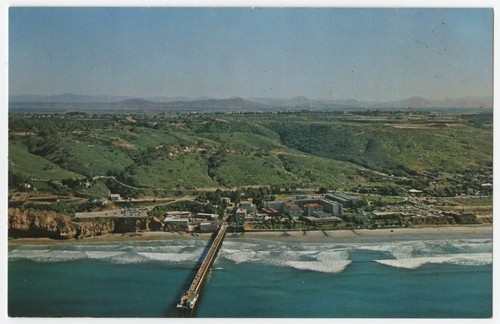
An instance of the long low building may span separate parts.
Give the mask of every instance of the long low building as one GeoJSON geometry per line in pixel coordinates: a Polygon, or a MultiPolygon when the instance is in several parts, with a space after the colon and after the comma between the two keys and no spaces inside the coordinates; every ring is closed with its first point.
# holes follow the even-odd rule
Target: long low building
{"type": "Polygon", "coordinates": [[[217,214],[201,213],[197,213],[195,217],[198,218],[206,219],[211,220],[217,219],[218,217],[218,215],[217,214]]]}
{"type": "Polygon", "coordinates": [[[312,216],[307,216],[303,218],[305,219],[306,224],[314,226],[332,224],[337,224],[343,221],[342,220],[342,219],[334,216],[330,217],[317,218],[312,216]]]}
{"type": "Polygon", "coordinates": [[[179,228],[187,229],[189,224],[189,219],[187,218],[178,218],[168,217],[164,219],[163,222],[166,225],[173,225],[181,227],[179,228]]]}
{"type": "Polygon", "coordinates": [[[329,193],[324,196],[326,199],[334,201],[341,204],[345,208],[351,207],[357,203],[357,199],[351,196],[340,193],[329,193]]]}
{"type": "Polygon", "coordinates": [[[165,212],[165,216],[169,218],[173,217],[182,218],[188,218],[191,216],[191,212],[187,211],[168,211],[170,212],[165,212]]]}
{"type": "Polygon", "coordinates": [[[218,227],[216,222],[201,222],[199,226],[200,231],[203,232],[212,232],[216,231],[218,227]]]}
{"type": "Polygon", "coordinates": [[[311,215],[307,215],[310,216],[312,216],[318,218],[327,218],[332,216],[332,215],[326,212],[322,211],[314,211],[316,212],[312,212],[311,215]]]}

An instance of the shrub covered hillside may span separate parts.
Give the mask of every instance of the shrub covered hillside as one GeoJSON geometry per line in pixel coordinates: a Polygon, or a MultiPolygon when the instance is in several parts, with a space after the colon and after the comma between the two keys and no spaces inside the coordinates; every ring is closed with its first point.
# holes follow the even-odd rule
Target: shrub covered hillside
{"type": "Polygon", "coordinates": [[[266,185],[301,188],[318,188],[354,190],[375,190],[396,193],[412,188],[417,188],[436,195],[451,195],[472,190],[481,190],[481,183],[491,181],[493,137],[491,114],[452,114],[366,111],[357,113],[321,112],[202,114],[180,114],[176,115],[59,113],[55,114],[10,114],[9,119],[9,191],[31,190],[99,197],[115,192],[128,196],[158,196],[203,189],[258,185],[266,185]]]}

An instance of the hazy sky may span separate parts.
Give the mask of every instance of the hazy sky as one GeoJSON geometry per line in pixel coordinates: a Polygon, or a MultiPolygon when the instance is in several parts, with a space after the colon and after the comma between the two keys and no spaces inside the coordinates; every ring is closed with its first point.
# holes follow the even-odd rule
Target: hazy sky
{"type": "Polygon", "coordinates": [[[11,8],[9,14],[9,94],[38,94],[49,95],[65,93],[96,95],[121,95],[142,97],[167,96],[251,97],[256,96],[283,98],[299,96],[321,99],[393,100],[416,96],[438,99],[449,97],[480,96],[493,95],[493,11],[489,9],[263,9],[142,8],[11,8]]]}

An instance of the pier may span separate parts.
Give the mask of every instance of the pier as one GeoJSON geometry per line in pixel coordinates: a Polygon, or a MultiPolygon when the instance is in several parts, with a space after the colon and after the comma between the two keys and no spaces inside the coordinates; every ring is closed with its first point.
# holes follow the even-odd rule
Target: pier
{"type": "Polygon", "coordinates": [[[212,243],[210,248],[193,280],[193,281],[186,293],[182,296],[177,306],[180,311],[189,313],[195,309],[197,301],[198,301],[203,284],[216,257],[219,250],[228,227],[228,223],[223,223],[219,229],[217,234],[212,243]]]}

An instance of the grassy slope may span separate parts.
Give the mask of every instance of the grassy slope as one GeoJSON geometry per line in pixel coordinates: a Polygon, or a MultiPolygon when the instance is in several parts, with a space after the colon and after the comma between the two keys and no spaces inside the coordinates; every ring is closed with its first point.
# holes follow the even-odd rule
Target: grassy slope
{"type": "Polygon", "coordinates": [[[390,125],[385,125],[378,123],[369,124],[343,123],[331,123],[327,122],[311,124],[299,122],[289,123],[272,123],[271,127],[275,128],[280,134],[284,144],[301,151],[337,160],[351,161],[374,169],[391,172],[401,167],[418,171],[454,171],[489,164],[492,159],[492,138],[491,129],[485,128],[475,128],[463,125],[448,128],[432,127],[419,129],[405,128],[396,128],[390,125]]]}
{"type": "Polygon", "coordinates": [[[97,181],[93,183],[91,187],[87,188],[83,186],[79,186],[76,191],[77,194],[82,196],[89,197],[108,197],[111,193],[109,189],[107,188],[105,184],[99,181],[97,181]]]}
{"type": "Polygon", "coordinates": [[[390,129],[384,130],[384,137],[377,137],[377,146],[382,146],[381,151],[371,155],[367,154],[368,158],[372,156],[383,161],[395,160],[406,167],[417,171],[434,170],[450,171],[463,169],[484,164],[491,160],[492,154],[492,138],[488,139],[487,133],[478,129],[473,129],[466,127],[455,127],[453,128],[430,128],[416,131],[413,129],[390,129]],[[389,136],[393,140],[388,140],[389,136]],[[383,142],[387,142],[384,146],[383,142]]]}
{"type": "Polygon", "coordinates": [[[69,170],[83,174],[87,176],[104,175],[109,172],[118,173],[122,171],[128,166],[133,164],[133,160],[122,150],[115,147],[96,142],[72,138],[66,138],[67,141],[64,141],[56,151],[48,155],[47,158],[53,161],[58,161],[64,159],[61,165],[69,170]]]}
{"type": "MultiPolygon", "coordinates": [[[[105,139],[112,138],[115,146],[130,149],[143,149],[153,147],[160,145],[177,145],[181,143],[183,139],[168,130],[160,129],[156,130],[147,128],[136,127],[133,132],[129,128],[125,128],[115,128],[99,129],[94,132],[98,138],[105,139]]],[[[188,140],[186,143],[194,142],[188,140]]]]}
{"type": "Polygon", "coordinates": [[[179,186],[185,188],[208,187],[217,187],[221,185],[213,180],[208,176],[206,161],[200,155],[193,153],[187,153],[180,156],[165,158],[159,158],[146,165],[141,165],[134,168],[130,172],[132,177],[139,187],[156,188],[173,189],[179,186]]]}
{"type": "Polygon", "coordinates": [[[225,133],[217,135],[218,141],[222,143],[227,143],[230,149],[243,152],[258,151],[267,152],[272,149],[277,148],[286,148],[280,143],[279,139],[268,138],[268,137],[262,135],[250,133],[236,132],[229,133],[225,133]]]}
{"type": "Polygon", "coordinates": [[[9,159],[9,170],[22,174],[27,178],[31,178],[50,180],[50,179],[57,180],[71,178],[76,179],[85,177],[80,174],[66,170],[46,159],[42,157],[29,153],[25,146],[19,141],[10,139],[8,149],[9,159]]]}
{"type": "Polygon", "coordinates": [[[260,184],[265,185],[290,184],[299,180],[299,177],[285,170],[280,159],[273,156],[264,156],[260,157],[252,154],[229,154],[221,166],[216,169],[217,179],[228,187],[250,185],[256,185],[260,184]]]}
{"type": "Polygon", "coordinates": [[[312,155],[299,154],[290,151],[288,152],[280,152],[279,156],[283,163],[290,172],[298,177],[305,187],[315,186],[322,186],[330,188],[352,188],[355,184],[367,182],[366,180],[358,175],[357,167],[351,163],[329,159],[312,155]]]}

